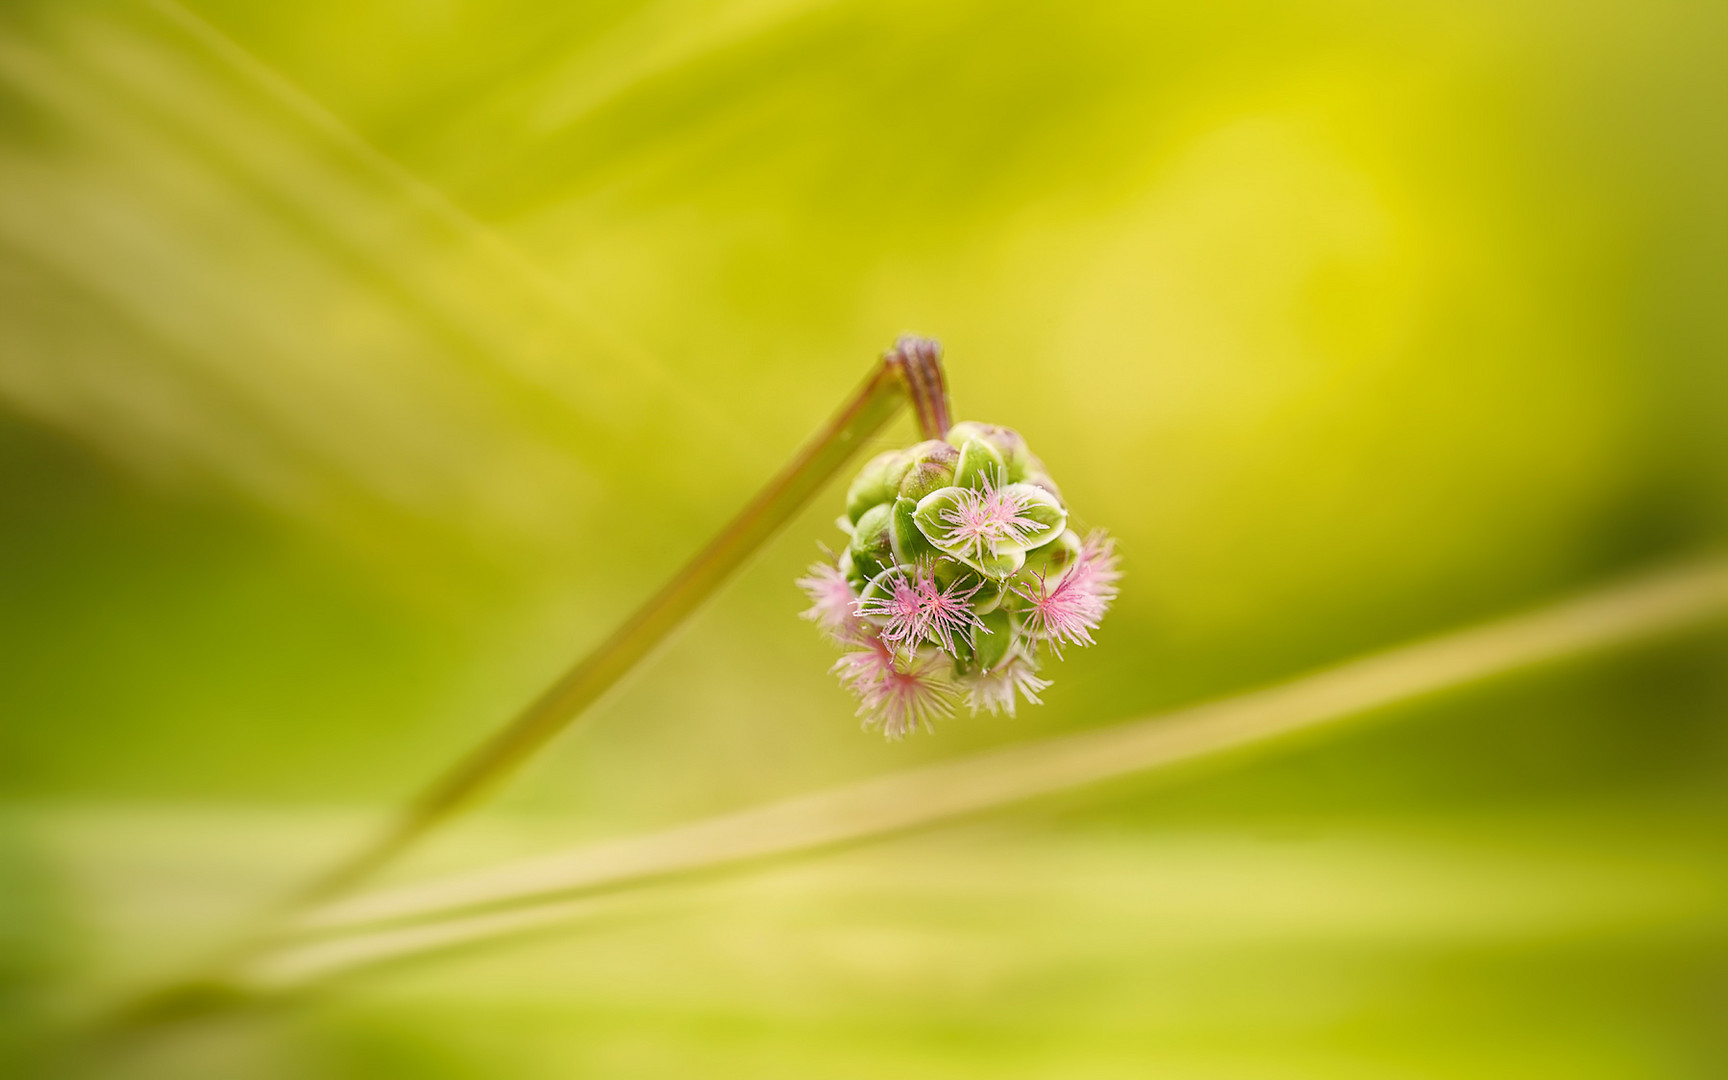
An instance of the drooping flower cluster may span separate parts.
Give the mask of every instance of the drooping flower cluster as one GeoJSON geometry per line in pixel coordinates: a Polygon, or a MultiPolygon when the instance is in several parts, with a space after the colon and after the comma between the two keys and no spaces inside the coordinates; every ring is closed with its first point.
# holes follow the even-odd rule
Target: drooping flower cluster
{"type": "Polygon", "coordinates": [[[1059,659],[1064,646],[1088,646],[1117,591],[1118,563],[1111,540],[1098,530],[1083,539],[1069,525],[1067,509],[1043,465],[1018,433],[1005,427],[965,421],[950,428],[946,438],[879,455],[866,464],[848,491],[846,512],[837,523],[851,538],[840,554],[817,563],[797,582],[812,604],[803,614],[847,652],[833,666],[842,683],[860,698],[863,721],[893,739],[952,715],[962,698],[971,711],[1014,714],[1018,698],[1037,705],[1050,681],[1039,676],[1043,651],[1059,659]]]}

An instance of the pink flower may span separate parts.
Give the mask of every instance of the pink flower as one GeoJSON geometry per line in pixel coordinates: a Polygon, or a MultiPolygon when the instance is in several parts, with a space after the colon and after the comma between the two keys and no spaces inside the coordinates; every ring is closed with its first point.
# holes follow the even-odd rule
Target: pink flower
{"type": "Polygon", "coordinates": [[[834,663],[831,669],[845,686],[860,697],[864,697],[896,671],[892,649],[879,637],[872,635],[862,640],[865,649],[847,653],[834,663]]]}
{"type": "Polygon", "coordinates": [[[905,570],[897,569],[879,579],[876,594],[856,602],[855,611],[857,616],[881,621],[880,636],[892,646],[916,646],[925,636],[928,626],[925,600],[914,579],[905,570]]]}
{"type": "Polygon", "coordinates": [[[1083,541],[1081,554],[1069,572],[1069,576],[1081,578],[1078,587],[1087,592],[1098,606],[1098,613],[1101,618],[1118,594],[1116,583],[1122,576],[1119,566],[1120,560],[1115,551],[1115,541],[1101,529],[1094,529],[1083,541]]]}
{"type": "Polygon", "coordinates": [[[1031,657],[1016,648],[990,671],[971,675],[964,680],[967,691],[966,702],[972,714],[977,715],[981,708],[993,714],[1005,711],[1011,718],[1015,716],[1017,692],[1032,704],[1042,704],[1038,694],[1052,684],[1036,675],[1037,665],[1031,657]]]}
{"type": "Polygon", "coordinates": [[[1018,548],[1026,544],[1030,533],[1043,528],[1039,522],[1025,515],[1027,504],[1023,497],[987,480],[983,489],[961,488],[954,505],[940,512],[939,519],[947,528],[940,538],[943,546],[975,559],[997,555],[1003,543],[1018,548]]]}
{"type": "Polygon", "coordinates": [[[857,595],[843,573],[834,565],[824,561],[813,564],[805,575],[795,582],[805,593],[813,606],[801,613],[801,617],[813,622],[835,641],[844,644],[860,640],[866,628],[856,613],[857,595]]]}
{"type": "Polygon", "coordinates": [[[1030,604],[1024,614],[1026,631],[1033,637],[1045,641],[1059,657],[1063,643],[1086,646],[1094,643],[1091,632],[1096,630],[1118,592],[1115,583],[1121,576],[1113,542],[1099,529],[1088,536],[1076,561],[1052,588],[1041,574],[1036,586],[1029,591],[1020,587],[1014,590],[1030,604]]]}
{"type": "Polygon", "coordinates": [[[896,568],[881,580],[874,595],[857,602],[855,609],[858,616],[882,621],[881,637],[895,647],[914,648],[926,640],[934,642],[951,655],[957,655],[954,636],[983,625],[972,609],[970,599],[983,585],[982,580],[965,589],[959,579],[939,589],[933,572],[926,568],[896,568]]]}
{"type": "Polygon", "coordinates": [[[832,668],[842,682],[862,700],[857,715],[864,718],[865,727],[881,727],[887,737],[898,740],[920,725],[931,731],[933,720],[953,716],[954,688],[942,677],[941,670],[947,662],[940,655],[899,657],[881,637],[871,637],[865,649],[849,653],[839,659],[832,668]]]}
{"type": "Polygon", "coordinates": [[[886,737],[897,740],[922,725],[927,732],[933,730],[933,720],[952,717],[954,709],[954,689],[941,675],[948,662],[938,654],[923,658],[911,657],[906,660],[904,669],[891,665],[889,673],[862,696],[862,702],[858,712],[867,727],[881,727],[886,737]]]}
{"type": "Polygon", "coordinates": [[[951,655],[958,655],[953,640],[955,634],[963,634],[974,626],[990,632],[974,612],[970,603],[972,596],[984,585],[981,580],[963,590],[961,581],[955,580],[945,589],[938,590],[933,571],[921,570],[914,583],[925,619],[925,634],[951,655]]]}

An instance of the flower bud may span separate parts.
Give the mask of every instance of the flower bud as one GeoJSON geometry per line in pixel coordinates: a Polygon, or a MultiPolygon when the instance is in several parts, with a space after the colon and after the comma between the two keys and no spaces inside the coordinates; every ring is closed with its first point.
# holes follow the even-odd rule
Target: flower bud
{"type": "Polygon", "coordinates": [[[1008,482],[1022,482],[1034,475],[1047,474],[1045,466],[1030,450],[1026,441],[1016,430],[1002,426],[971,421],[962,421],[952,426],[947,434],[947,440],[957,446],[963,446],[968,440],[977,439],[991,446],[1004,460],[1008,482]]]}
{"type": "Polygon", "coordinates": [[[836,560],[837,568],[855,591],[860,590],[868,580],[868,576],[862,573],[855,564],[849,547],[841,550],[836,560]]]}
{"type": "Polygon", "coordinates": [[[893,505],[884,503],[870,508],[858,520],[848,549],[857,572],[866,579],[873,578],[887,568],[895,565],[891,534],[893,505]]]}
{"type": "Polygon", "coordinates": [[[917,564],[933,562],[940,553],[925,537],[913,520],[917,503],[912,498],[902,497],[894,501],[890,526],[890,540],[894,561],[900,564],[917,564]]]}
{"type": "Polygon", "coordinates": [[[898,481],[897,494],[915,502],[930,492],[954,483],[955,469],[962,453],[947,443],[937,440],[929,440],[915,445],[907,450],[905,467],[898,481]]]}
{"type": "Polygon", "coordinates": [[[963,488],[980,489],[992,484],[1005,483],[1007,474],[1006,462],[1000,452],[983,440],[972,438],[962,444],[955,472],[954,486],[963,488]]]}
{"type": "Polygon", "coordinates": [[[866,511],[893,498],[906,464],[906,451],[894,450],[879,454],[866,463],[848,489],[846,515],[851,522],[856,523],[866,511]]]}

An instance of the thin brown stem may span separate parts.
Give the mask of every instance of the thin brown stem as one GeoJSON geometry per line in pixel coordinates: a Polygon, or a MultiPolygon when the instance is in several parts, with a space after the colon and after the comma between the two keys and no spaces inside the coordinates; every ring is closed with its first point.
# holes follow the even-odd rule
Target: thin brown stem
{"type": "Polygon", "coordinates": [[[904,371],[905,379],[922,437],[926,440],[942,440],[951,426],[950,404],[941,361],[942,353],[940,344],[933,339],[904,334],[884,359],[885,364],[897,365],[904,371]]]}

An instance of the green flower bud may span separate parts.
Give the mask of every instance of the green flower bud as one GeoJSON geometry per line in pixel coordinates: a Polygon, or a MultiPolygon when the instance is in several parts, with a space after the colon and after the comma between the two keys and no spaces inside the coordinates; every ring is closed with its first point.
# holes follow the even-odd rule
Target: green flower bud
{"type": "Polygon", "coordinates": [[[962,421],[952,426],[947,434],[947,440],[957,446],[962,446],[971,439],[979,439],[994,448],[1005,461],[1008,482],[1024,482],[1034,475],[1047,474],[1045,466],[1030,450],[1026,441],[1016,430],[1002,426],[971,421],[962,421]]]}
{"type": "Polygon", "coordinates": [[[965,441],[961,447],[953,481],[955,487],[981,489],[987,485],[1003,483],[1008,469],[1003,457],[992,445],[974,437],[965,441]]]}
{"type": "Polygon", "coordinates": [[[895,565],[891,534],[893,505],[885,503],[870,508],[858,519],[849,548],[856,571],[866,579],[875,577],[885,569],[895,565]]]}
{"type": "Polygon", "coordinates": [[[1053,496],[1059,501],[1063,501],[1060,490],[1055,483],[1047,474],[1040,471],[1027,473],[1022,482],[1042,488],[1053,496]]]}
{"type": "Polygon", "coordinates": [[[933,561],[941,554],[925,537],[914,521],[917,503],[911,498],[901,497],[894,501],[890,527],[890,539],[894,561],[900,564],[909,564],[933,561]]]}
{"type": "Polygon", "coordinates": [[[836,566],[840,573],[855,592],[861,589],[869,578],[856,566],[849,547],[840,552],[836,561],[836,566]]]}
{"type": "Polygon", "coordinates": [[[897,492],[899,496],[911,499],[915,502],[930,492],[953,484],[956,465],[962,455],[954,447],[940,440],[929,440],[915,445],[904,452],[907,456],[904,469],[897,481],[897,492]]]}
{"type": "Polygon", "coordinates": [[[846,500],[847,518],[853,523],[857,523],[866,511],[893,498],[906,464],[906,452],[897,450],[879,454],[866,463],[848,489],[846,500]]]}

